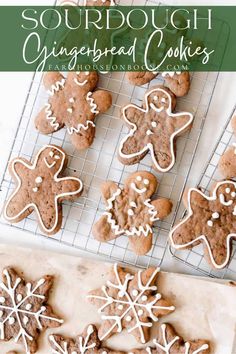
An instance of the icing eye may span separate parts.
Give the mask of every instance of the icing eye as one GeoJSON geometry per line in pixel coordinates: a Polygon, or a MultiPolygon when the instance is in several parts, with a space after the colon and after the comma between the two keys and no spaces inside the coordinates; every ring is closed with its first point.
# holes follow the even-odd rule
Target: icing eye
{"type": "Polygon", "coordinates": [[[53,157],[54,155],[53,151],[50,151],[49,154],[50,157],[53,157]]]}
{"type": "Polygon", "coordinates": [[[231,196],[234,197],[236,196],[236,193],[235,192],[231,192],[231,196]]]}
{"type": "Polygon", "coordinates": [[[55,155],[55,159],[58,160],[60,159],[60,156],[59,155],[55,155]]]}
{"type": "Polygon", "coordinates": [[[213,221],[212,220],[208,220],[207,223],[208,226],[211,227],[213,226],[213,221]]]}
{"type": "Polygon", "coordinates": [[[89,74],[89,72],[85,72],[85,75],[88,76],[89,74]]]}
{"type": "Polygon", "coordinates": [[[225,191],[228,195],[230,192],[230,188],[229,187],[225,189],[225,191]]]}
{"type": "Polygon", "coordinates": [[[144,179],[144,184],[147,185],[149,184],[149,180],[148,179],[144,179]]]}
{"type": "Polygon", "coordinates": [[[138,176],[136,177],[137,181],[142,181],[142,177],[140,176],[138,176]]]}
{"type": "Polygon", "coordinates": [[[72,96],[69,100],[70,103],[74,103],[75,101],[73,97],[72,96]]]}
{"type": "Polygon", "coordinates": [[[166,103],[166,98],[162,97],[161,100],[162,103],[166,103]]]}
{"type": "Polygon", "coordinates": [[[156,101],[159,99],[157,98],[159,97],[155,96],[152,98],[156,101]]]}

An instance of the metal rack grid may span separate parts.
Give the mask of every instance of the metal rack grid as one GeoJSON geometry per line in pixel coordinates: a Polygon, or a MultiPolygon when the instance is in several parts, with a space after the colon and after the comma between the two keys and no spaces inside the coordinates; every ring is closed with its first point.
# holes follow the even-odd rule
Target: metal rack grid
{"type": "MultiPolygon", "coordinates": [[[[190,93],[185,97],[178,100],[177,110],[191,111],[195,116],[193,126],[190,132],[178,138],[177,145],[177,156],[176,163],[173,169],[165,174],[154,171],[151,167],[152,163],[149,155],[138,164],[131,166],[124,166],[116,159],[119,142],[128,131],[120,119],[120,109],[122,105],[131,102],[140,105],[145,93],[149,86],[163,83],[163,79],[159,76],[149,84],[141,87],[135,87],[126,82],[124,73],[113,73],[100,76],[99,87],[109,90],[113,96],[113,106],[106,114],[99,115],[96,121],[96,137],[92,146],[85,151],[76,151],[72,145],[65,129],[51,135],[45,136],[34,129],[34,118],[44,104],[47,98],[45,90],[42,86],[42,73],[36,73],[33,78],[9,156],[9,161],[16,156],[24,157],[30,161],[42,145],[52,143],[63,147],[67,153],[69,158],[67,174],[80,176],[84,183],[84,193],[75,203],[65,202],[63,206],[63,225],[61,231],[49,238],[86,251],[95,254],[125,263],[146,267],[150,265],[160,265],[165,253],[169,231],[178,205],[191,168],[204,123],[218,78],[218,72],[202,73],[192,73],[190,93]],[[121,184],[128,175],[134,171],[143,169],[150,171],[156,175],[160,185],[155,196],[170,198],[173,203],[173,210],[170,216],[163,221],[156,224],[154,229],[153,246],[150,252],[144,256],[137,256],[129,249],[127,237],[123,236],[107,243],[100,243],[94,239],[91,232],[92,226],[104,210],[104,205],[101,199],[99,187],[103,181],[110,179],[121,184]]],[[[17,224],[11,226],[41,237],[47,237],[40,232],[34,212],[29,217],[17,224]]],[[[6,201],[13,189],[14,185],[6,167],[1,186],[3,198],[1,198],[2,202],[6,201]]],[[[223,35],[225,46],[228,39],[227,28],[220,22],[218,38],[223,35]]],[[[158,4],[153,1],[147,1],[144,3],[148,5],[158,4]]],[[[137,1],[131,0],[130,4],[137,5],[137,1]]],[[[2,216],[0,222],[6,223],[2,216]]]]}
{"type": "MultiPolygon", "coordinates": [[[[170,251],[173,257],[207,276],[221,278],[226,278],[236,280],[236,242],[233,241],[231,262],[222,270],[213,269],[205,259],[203,253],[202,245],[197,246],[190,250],[177,250],[170,246],[170,251]]],[[[231,118],[236,109],[236,105],[223,129],[221,134],[213,151],[202,173],[197,186],[203,192],[209,195],[212,185],[218,181],[223,179],[218,169],[218,163],[221,157],[224,153],[236,140],[236,139],[231,126],[231,118]]],[[[176,211],[176,216],[173,220],[172,227],[176,221],[182,218],[186,215],[187,211],[185,210],[183,205],[179,205],[176,211]]]]}

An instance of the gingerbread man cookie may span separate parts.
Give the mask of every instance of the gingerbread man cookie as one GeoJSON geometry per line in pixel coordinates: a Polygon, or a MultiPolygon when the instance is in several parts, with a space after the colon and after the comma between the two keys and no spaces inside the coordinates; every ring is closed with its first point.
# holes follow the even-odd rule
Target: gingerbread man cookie
{"type": "MultiPolygon", "coordinates": [[[[224,178],[235,178],[236,176],[236,143],[234,143],[224,152],[219,161],[219,168],[220,172],[224,178]]],[[[231,125],[235,136],[236,134],[236,116],[234,116],[231,121],[231,125]]]]}
{"type": "Polygon", "coordinates": [[[163,86],[158,86],[151,89],[146,93],[143,107],[142,108],[132,104],[125,106],[122,111],[125,122],[130,129],[129,133],[121,141],[119,148],[119,159],[123,164],[128,165],[137,163],[144,158],[146,154],[150,151],[154,167],[161,172],[167,172],[172,168],[175,162],[175,147],[174,143],[176,137],[191,127],[193,119],[193,115],[187,112],[173,113],[176,105],[176,99],[172,92],[163,86]]]}
{"type": "Polygon", "coordinates": [[[53,277],[48,275],[34,282],[26,282],[13,268],[7,268],[3,270],[3,281],[0,285],[0,340],[7,341],[13,339],[23,345],[27,354],[35,354],[38,348],[37,341],[40,334],[43,330],[60,326],[63,322],[63,320],[57,318],[54,314],[51,307],[47,304],[51,288],[53,284],[53,277]]]}
{"type": "Polygon", "coordinates": [[[95,72],[69,72],[66,79],[58,72],[50,72],[45,74],[44,79],[44,86],[48,89],[49,97],[45,107],[36,118],[35,123],[37,129],[42,133],[49,134],[59,130],[65,126],[67,127],[67,131],[71,136],[71,140],[74,146],[78,149],[84,149],[90,146],[94,140],[95,132],[95,117],[100,113],[104,113],[110,108],[112,101],[111,95],[107,91],[101,90],[94,91],[98,81],[98,74],[95,72]]]}
{"type": "Polygon", "coordinates": [[[115,333],[120,332],[124,329],[127,329],[128,333],[132,333],[139,342],[146,343],[150,338],[150,329],[153,323],[157,321],[159,316],[167,315],[175,309],[169,302],[163,299],[156,286],[159,268],[151,268],[132,274],[115,264],[108,281],[102,288],[91,291],[88,296],[89,301],[98,307],[103,321],[101,326],[98,332],[100,340],[106,339],[115,333]]]}
{"type": "Polygon", "coordinates": [[[39,221],[39,225],[42,231],[49,235],[55,234],[61,228],[62,218],[62,208],[61,204],[63,200],[75,200],[82,192],[83,186],[81,180],[75,177],[61,177],[61,174],[67,165],[67,158],[65,152],[60,148],[54,145],[46,145],[38,152],[33,163],[30,162],[23,158],[16,158],[12,160],[9,166],[9,170],[16,184],[16,187],[6,204],[4,210],[4,216],[9,222],[14,223],[21,221],[29,215],[35,210],[39,221]]]}
{"type": "Polygon", "coordinates": [[[183,249],[195,247],[202,242],[207,259],[212,266],[217,269],[222,269],[227,265],[230,259],[231,251],[231,243],[233,239],[236,239],[236,228],[235,224],[236,216],[236,183],[232,181],[223,181],[216,184],[210,197],[207,196],[196,188],[191,188],[188,192],[188,213],[187,217],[173,228],[170,233],[170,239],[173,247],[177,249],[183,249]]]}
{"type": "Polygon", "coordinates": [[[151,200],[152,195],[156,192],[157,182],[155,175],[145,171],[139,171],[132,174],[125,180],[123,189],[119,188],[115,182],[109,181],[105,182],[101,188],[102,194],[107,206],[106,211],[103,215],[93,227],[93,234],[96,239],[102,242],[106,242],[122,235],[128,235],[131,247],[135,253],[141,255],[146,254],[150,249],[152,245],[152,238],[153,232],[152,228],[153,224],[156,220],[162,220],[171,212],[172,204],[169,200],[162,198],[151,200]]]}
{"type": "Polygon", "coordinates": [[[131,72],[127,73],[127,78],[128,80],[131,84],[140,86],[145,84],[149,82],[159,75],[161,75],[165,80],[165,85],[178,97],[186,96],[189,91],[190,87],[190,77],[189,72],[151,72],[145,71],[143,72],[131,72]]]}
{"type": "Polygon", "coordinates": [[[198,340],[184,341],[183,338],[178,335],[173,327],[169,324],[162,324],[160,327],[158,338],[154,339],[153,342],[154,346],[141,349],[132,350],[129,354],[210,354],[210,347],[208,341],[204,340],[198,340]]]}
{"type": "Polygon", "coordinates": [[[49,341],[52,348],[53,349],[52,354],[93,354],[122,354],[122,352],[114,351],[103,346],[98,337],[98,332],[96,326],[89,324],[85,329],[82,334],[77,336],[75,339],[71,338],[66,338],[63,336],[57,334],[53,334],[49,336],[49,341]]]}

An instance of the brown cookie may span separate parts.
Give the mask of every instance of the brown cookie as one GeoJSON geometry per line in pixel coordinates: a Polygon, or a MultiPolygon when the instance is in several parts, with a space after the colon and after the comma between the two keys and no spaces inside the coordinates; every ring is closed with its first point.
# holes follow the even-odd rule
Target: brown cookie
{"type": "Polygon", "coordinates": [[[26,353],[32,354],[36,352],[38,348],[37,341],[40,334],[43,330],[60,326],[63,322],[63,320],[58,319],[53,312],[52,308],[47,304],[51,288],[53,284],[53,277],[48,275],[45,276],[38,281],[30,282],[26,282],[13,268],[7,268],[3,270],[3,281],[0,286],[0,315],[1,319],[0,324],[0,340],[7,341],[13,339],[24,346],[26,353]]]}
{"type": "MultiPolygon", "coordinates": [[[[219,161],[219,165],[218,165],[220,172],[224,178],[235,178],[236,176],[236,143],[233,143],[231,147],[230,147],[224,152],[219,161]]],[[[236,116],[233,116],[232,120],[231,121],[231,125],[234,133],[236,136],[236,116]]]]}
{"type": "Polygon", "coordinates": [[[101,90],[94,91],[98,81],[98,74],[95,72],[69,72],[66,79],[58,72],[49,72],[44,75],[44,84],[50,96],[45,108],[37,115],[35,122],[36,128],[42,133],[49,134],[59,130],[65,126],[67,127],[67,131],[71,136],[71,140],[74,146],[78,149],[84,149],[90,146],[94,140],[95,132],[95,118],[99,113],[103,113],[110,108],[112,101],[112,97],[107,91],[101,90]]]}
{"type": "Polygon", "coordinates": [[[210,197],[207,196],[202,192],[195,188],[189,189],[188,196],[188,213],[186,217],[170,231],[170,241],[175,249],[182,249],[190,248],[199,245],[202,241],[207,259],[212,266],[217,269],[222,269],[227,265],[230,259],[231,251],[231,246],[232,240],[236,238],[236,183],[232,181],[224,181],[216,183],[210,197]]]}
{"type": "Polygon", "coordinates": [[[158,317],[166,315],[176,309],[168,303],[165,299],[163,299],[156,286],[159,268],[151,268],[132,274],[115,264],[107,282],[102,288],[91,291],[88,296],[89,301],[97,306],[103,322],[98,332],[100,340],[106,339],[115,333],[120,332],[124,329],[127,329],[128,333],[132,333],[139,342],[144,343],[150,339],[150,332],[153,322],[158,321],[158,317]]]}
{"type": "Polygon", "coordinates": [[[108,348],[102,346],[102,344],[98,337],[98,332],[96,326],[89,324],[85,329],[81,335],[78,335],[75,339],[71,338],[66,338],[62,336],[57,334],[53,334],[49,336],[49,341],[52,348],[54,354],[58,353],[59,354],[85,354],[83,353],[90,354],[122,354],[122,352],[114,351],[108,348]]]}
{"type": "Polygon", "coordinates": [[[157,220],[162,220],[171,212],[172,204],[169,200],[162,198],[151,200],[152,195],[156,192],[157,182],[155,175],[145,171],[139,171],[132,174],[125,180],[123,189],[119,188],[115,182],[109,181],[105,182],[101,188],[102,194],[107,206],[106,211],[103,215],[93,227],[93,234],[96,239],[102,242],[106,242],[122,235],[127,235],[131,246],[134,252],[139,255],[146,254],[150,249],[152,245],[153,223],[157,220]]]}
{"type": "Polygon", "coordinates": [[[165,86],[171,90],[175,95],[175,96],[180,97],[184,96],[189,92],[190,86],[190,77],[189,72],[150,72],[146,71],[148,72],[130,72],[126,74],[126,76],[129,82],[134,85],[139,85],[137,86],[143,85],[149,82],[154,79],[157,75],[161,75],[165,80],[165,86]]]}
{"type": "Polygon", "coordinates": [[[183,338],[178,335],[175,330],[174,327],[169,324],[163,324],[160,326],[158,338],[154,339],[153,342],[154,346],[148,347],[142,349],[138,349],[132,350],[129,354],[185,354],[210,354],[210,346],[208,341],[204,340],[193,340],[185,342],[183,338]]]}
{"type": "Polygon", "coordinates": [[[67,158],[65,152],[57,146],[53,145],[47,145],[40,149],[32,163],[23,158],[16,158],[11,161],[9,166],[9,170],[17,186],[4,207],[4,216],[9,222],[14,223],[21,221],[29,215],[35,210],[39,221],[39,225],[42,231],[49,235],[54,234],[60,229],[62,221],[62,206],[61,204],[63,200],[75,200],[82,192],[83,186],[81,180],[75,177],[61,177],[61,174],[67,165],[67,158]]]}
{"type": "Polygon", "coordinates": [[[174,144],[176,137],[191,127],[193,116],[191,113],[186,112],[172,113],[176,106],[176,98],[171,91],[163,86],[158,86],[152,88],[146,93],[144,103],[142,108],[132,104],[125,106],[122,111],[124,120],[130,129],[129,133],[121,141],[119,148],[119,159],[123,164],[128,165],[137,163],[144,158],[147,153],[150,151],[154,167],[161,172],[167,172],[172,168],[175,162],[175,148],[174,144]]]}

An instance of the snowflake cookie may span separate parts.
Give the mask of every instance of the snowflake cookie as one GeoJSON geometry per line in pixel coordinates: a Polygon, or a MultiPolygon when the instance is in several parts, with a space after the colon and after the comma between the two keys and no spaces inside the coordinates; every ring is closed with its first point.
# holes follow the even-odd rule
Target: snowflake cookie
{"type": "Polygon", "coordinates": [[[96,326],[89,324],[85,329],[81,335],[79,335],[74,339],[70,338],[66,338],[62,336],[57,334],[53,334],[49,336],[49,341],[52,348],[52,354],[111,354],[122,354],[122,352],[114,351],[105,347],[103,347],[98,337],[98,334],[96,326]]]}
{"type": "Polygon", "coordinates": [[[89,293],[88,299],[99,308],[99,312],[103,321],[98,333],[100,340],[106,339],[113,334],[121,331],[126,328],[128,333],[132,333],[139,342],[146,343],[150,338],[150,330],[152,323],[158,321],[158,317],[165,315],[175,310],[174,306],[172,306],[158,293],[156,283],[159,271],[159,268],[148,268],[147,270],[139,271],[135,274],[130,274],[124,269],[115,264],[108,281],[101,289],[94,290],[89,293]]]}
{"type": "Polygon", "coordinates": [[[3,270],[3,281],[0,285],[0,340],[7,341],[13,339],[23,345],[27,354],[32,354],[36,352],[38,347],[37,340],[41,332],[46,329],[60,326],[64,321],[56,318],[51,307],[47,303],[49,297],[49,293],[53,284],[53,277],[47,275],[37,281],[26,283],[24,279],[12,268],[7,268],[3,270]]]}
{"type": "Polygon", "coordinates": [[[189,72],[152,72],[146,71],[148,72],[130,72],[126,74],[128,79],[131,84],[140,86],[145,84],[149,82],[154,79],[157,75],[161,75],[165,80],[165,84],[177,97],[181,97],[186,95],[189,91],[190,87],[190,77],[189,72]]]}
{"type": "Polygon", "coordinates": [[[83,149],[89,147],[93,142],[95,134],[95,118],[99,113],[103,113],[110,108],[112,101],[111,95],[107,91],[101,90],[94,91],[98,81],[98,74],[95,72],[69,72],[66,79],[58,72],[50,72],[45,74],[44,79],[44,86],[48,89],[49,97],[45,107],[36,118],[35,123],[36,127],[41,133],[48,134],[52,133],[66,126],[68,132],[71,136],[71,140],[74,146],[78,149],[83,149]]]}
{"type": "Polygon", "coordinates": [[[18,222],[24,219],[35,210],[38,218],[40,227],[43,232],[50,235],[55,233],[60,229],[62,221],[62,208],[61,204],[62,200],[75,200],[82,192],[83,186],[81,180],[75,177],[61,177],[61,174],[67,165],[67,158],[65,152],[60,148],[54,145],[47,145],[42,148],[38,152],[33,163],[30,162],[23,158],[16,158],[11,161],[9,166],[9,170],[16,184],[16,187],[6,204],[4,210],[4,215],[7,220],[12,223],[18,222]]]}
{"type": "Polygon", "coordinates": [[[169,324],[162,324],[160,327],[158,338],[153,340],[153,346],[141,349],[136,349],[128,354],[210,354],[210,347],[208,341],[204,340],[193,340],[185,342],[183,338],[178,335],[173,327],[169,324]]]}
{"type": "MultiPolygon", "coordinates": [[[[221,175],[225,178],[235,178],[236,176],[236,144],[235,142],[224,152],[219,161],[219,169],[221,173],[221,175]]],[[[236,134],[236,116],[234,116],[231,121],[231,126],[235,136],[236,134]]]]}
{"type": "Polygon", "coordinates": [[[236,183],[232,181],[223,181],[217,183],[214,188],[211,195],[207,196],[196,188],[191,188],[188,192],[188,215],[170,231],[170,239],[174,248],[181,249],[191,248],[203,242],[206,257],[210,264],[217,269],[222,269],[227,265],[230,259],[231,251],[231,241],[236,238],[236,183]]]}
{"type": "Polygon", "coordinates": [[[156,220],[162,220],[171,212],[172,204],[169,200],[162,198],[151,200],[152,195],[155,193],[157,186],[157,178],[152,174],[145,171],[139,171],[132,174],[125,180],[123,189],[119,188],[115,182],[109,181],[105,182],[101,188],[102,193],[107,205],[106,211],[104,214],[93,227],[93,234],[96,239],[102,242],[106,242],[122,235],[127,235],[131,246],[135,253],[140,255],[145,254],[149,251],[152,245],[152,238],[153,232],[152,228],[153,224],[156,220]]]}
{"type": "Polygon", "coordinates": [[[176,105],[176,99],[172,92],[163,86],[158,86],[151,89],[146,93],[143,108],[130,104],[124,107],[122,111],[124,119],[130,129],[129,133],[122,139],[119,148],[119,159],[123,164],[128,165],[137,163],[144,158],[149,151],[155,168],[159,171],[166,172],[170,170],[175,165],[175,138],[186,130],[190,128],[193,119],[193,115],[187,112],[173,113],[176,105]]]}

